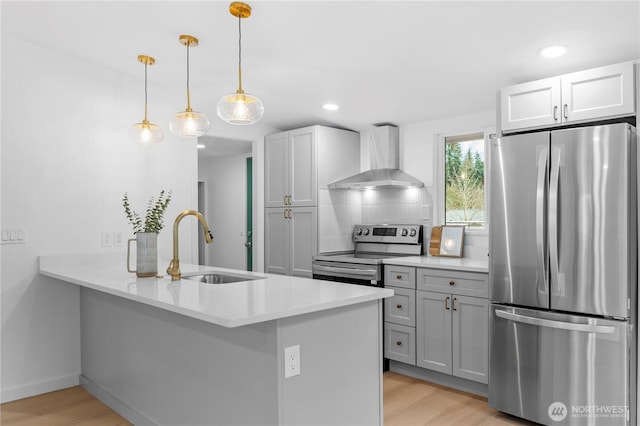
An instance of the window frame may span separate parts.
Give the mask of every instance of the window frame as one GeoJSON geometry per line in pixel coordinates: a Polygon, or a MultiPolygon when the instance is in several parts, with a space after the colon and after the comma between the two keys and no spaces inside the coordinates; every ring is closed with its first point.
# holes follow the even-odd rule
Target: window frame
{"type": "Polygon", "coordinates": [[[490,225],[489,199],[490,187],[489,173],[491,164],[491,138],[495,136],[495,127],[485,127],[479,128],[446,132],[436,134],[435,164],[436,176],[435,194],[436,196],[436,213],[433,222],[434,225],[445,225],[445,148],[446,138],[483,133],[484,137],[484,150],[485,154],[484,165],[484,203],[485,225],[483,229],[476,229],[465,227],[465,234],[468,235],[488,236],[490,225]]]}

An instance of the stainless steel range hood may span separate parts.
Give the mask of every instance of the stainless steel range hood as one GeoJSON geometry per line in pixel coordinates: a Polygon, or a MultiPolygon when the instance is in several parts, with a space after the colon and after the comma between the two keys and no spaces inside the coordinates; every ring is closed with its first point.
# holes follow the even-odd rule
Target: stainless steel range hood
{"type": "Polygon", "coordinates": [[[361,190],[371,188],[397,188],[424,187],[424,183],[399,169],[399,130],[396,126],[386,126],[373,127],[369,134],[370,142],[371,170],[366,171],[355,175],[332,183],[328,185],[328,189],[352,189],[361,190]]]}

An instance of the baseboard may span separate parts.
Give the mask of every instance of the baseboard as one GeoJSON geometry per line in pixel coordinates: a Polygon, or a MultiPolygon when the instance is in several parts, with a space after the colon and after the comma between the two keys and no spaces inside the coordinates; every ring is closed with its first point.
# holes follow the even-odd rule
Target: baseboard
{"type": "Polygon", "coordinates": [[[396,361],[390,359],[389,371],[394,372],[416,378],[470,393],[484,397],[488,397],[488,385],[449,375],[396,361]]]}
{"type": "Polygon", "coordinates": [[[96,398],[133,424],[137,426],[155,426],[156,424],[140,412],[125,403],[109,392],[85,377],[81,375],[80,378],[80,385],[96,398]]]}
{"type": "Polygon", "coordinates": [[[7,389],[2,389],[0,397],[0,402],[3,403],[43,394],[79,385],[79,376],[75,374],[34,383],[31,383],[7,389]]]}

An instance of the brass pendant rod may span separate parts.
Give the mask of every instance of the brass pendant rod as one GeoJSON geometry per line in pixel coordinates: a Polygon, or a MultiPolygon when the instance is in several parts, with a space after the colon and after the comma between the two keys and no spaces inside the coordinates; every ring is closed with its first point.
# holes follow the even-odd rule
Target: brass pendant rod
{"type": "Polygon", "coordinates": [[[187,57],[187,77],[186,81],[187,97],[187,106],[186,111],[188,112],[192,111],[190,101],[190,97],[189,76],[190,75],[189,68],[189,53],[190,43],[188,42],[186,43],[187,57]]]}
{"type": "Polygon", "coordinates": [[[239,45],[238,52],[239,50],[238,69],[238,74],[239,82],[238,93],[244,93],[242,87],[241,61],[241,53],[242,49],[241,42],[242,38],[241,29],[242,13],[238,13],[238,19],[239,41],[239,45]]]}
{"type": "Polygon", "coordinates": [[[147,68],[148,66],[146,62],[144,63],[145,69],[145,88],[144,95],[145,99],[144,104],[144,118],[143,123],[148,123],[147,112],[148,112],[147,93],[147,68]]]}

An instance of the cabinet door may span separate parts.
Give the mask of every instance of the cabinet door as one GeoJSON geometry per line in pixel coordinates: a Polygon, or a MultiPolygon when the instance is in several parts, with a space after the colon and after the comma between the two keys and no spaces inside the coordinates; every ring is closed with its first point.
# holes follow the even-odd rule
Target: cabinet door
{"type": "Polygon", "coordinates": [[[295,130],[289,132],[290,152],[290,188],[291,206],[317,206],[317,179],[316,154],[317,126],[304,128],[295,130]]]}
{"type": "Polygon", "coordinates": [[[422,291],[416,291],[416,310],[417,318],[416,331],[417,335],[416,364],[421,367],[430,369],[447,374],[452,374],[452,348],[451,333],[452,329],[451,310],[451,295],[441,293],[422,291]]]}
{"type": "Polygon", "coordinates": [[[562,111],[563,121],[568,123],[572,122],[583,121],[629,115],[634,114],[634,74],[632,61],[570,74],[561,76],[562,94],[562,111]]]}
{"type": "Polygon", "coordinates": [[[384,357],[390,359],[410,364],[414,366],[416,362],[415,341],[415,328],[391,323],[384,322],[384,357]]]}
{"type": "Polygon", "coordinates": [[[290,237],[290,254],[291,274],[295,276],[312,278],[312,257],[317,254],[317,207],[307,207],[305,208],[293,208],[289,210],[291,232],[290,237]]]}
{"type": "Polygon", "coordinates": [[[386,321],[413,327],[415,327],[415,290],[411,289],[388,287],[394,290],[394,294],[392,297],[384,299],[384,305],[385,309],[384,314],[384,320],[386,321]]]}
{"type": "Polygon", "coordinates": [[[561,101],[560,77],[553,77],[503,88],[500,93],[501,121],[502,131],[517,130],[539,127],[546,127],[561,123],[561,113],[559,109],[561,101]]]}
{"type": "Polygon", "coordinates": [[[451,308],[453,329],[452,340],[452,371],[453,375],[463,378],[483,383],[488,383],[488,300],[480,298],[453,295],[451,308]]]}
{"type": "Polygon", "coordinates": [[[264,150],[265,160],[265,207],[281,207],[285,205],[285,196],[289,195],[289,151],[288,132],[265,136],[265,145],[264,150]]]}
{"type": "Polygon", "coordinates": [[[290,274],[290,221],[288,218],[288,213],[289,209],[283,208],[267,208],[265,211],[265,272],[270,273],[288,275],[290,274]]]}

